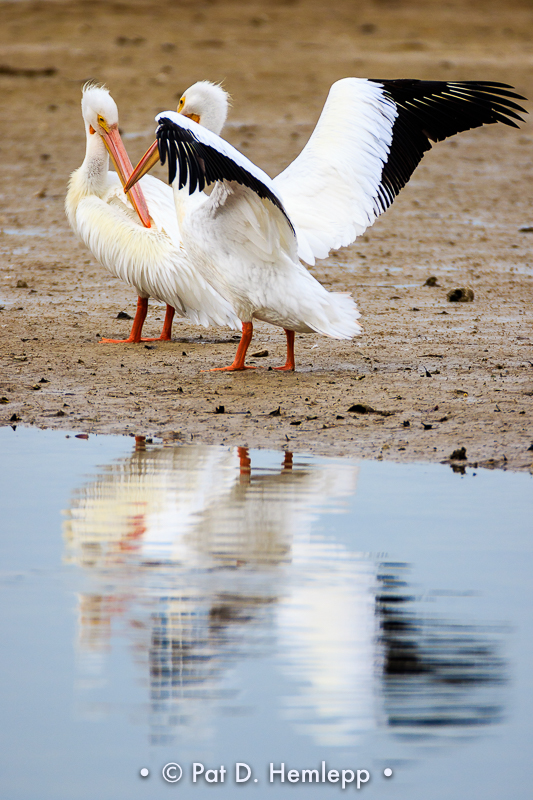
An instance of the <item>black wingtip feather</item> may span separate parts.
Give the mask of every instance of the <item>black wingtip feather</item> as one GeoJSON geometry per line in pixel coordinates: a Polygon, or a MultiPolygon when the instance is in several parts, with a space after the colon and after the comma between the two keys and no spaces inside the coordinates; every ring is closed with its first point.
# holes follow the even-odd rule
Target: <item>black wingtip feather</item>
{"type": "Polygon", "coordinates": [[[431,148],[431,142],[441,141],[457,133],[487,124],[500,122],[511,127],[518,128],[517,122],[524,121],[519,113],[528,113],[515,101],[526,99],[514,91],[512,86],[502,83],[486,81],[421,81],[412,79],[392,80],[371,80],[381,85],[385,96],[395,104],[398,114],[393,126],[393,136],[388,158],[383,168],[381,183],[376,200],[383,212],[390,206],[394,198],[408,181],[425,153],[431,148]]]}
{"type": "Polygon", "coordinates": [[[194,193],[197,189],[201,191],[208,185],[217,181],[232,181],[249,188],[262,198],[271,201],[285,216],[293,232],[294,228],[280,200],[263,182],[215,148],[199,140],[191,130],[181,127],[168,118],[160,117],[157,132],[156,132],[162,164],[168,159],[168,180],[171,185],[177,176],[179,189],[184,188],[188,182],[189,194],[194,193]]]}

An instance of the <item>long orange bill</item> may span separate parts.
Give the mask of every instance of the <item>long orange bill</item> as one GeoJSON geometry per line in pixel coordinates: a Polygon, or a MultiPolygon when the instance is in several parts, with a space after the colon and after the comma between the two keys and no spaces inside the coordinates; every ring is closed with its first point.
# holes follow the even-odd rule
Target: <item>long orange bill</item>
{"type": "Polygon", "coordinates": [[[137,182],[141,178],[158,163],[160,159],[157,140],[155,141],[146,152],[134,169],[133,172],[124,187],[125,192],[129,192],[131,189],[137,182]]]}
{"type": "MultiPolygon", "coordinates": [[[[102,134],[102,138],[111,158],[123,186],[126,184],[132,173],[133,168],[129,157],[126,151],[119,133],[118,127],[114,126],[102,134]]],[[[131,191],[127,190],[128,195],[144,227],[151,228],[150,216],[147,204],[142,191],[141,187],[135,186],[131,191]]]]}

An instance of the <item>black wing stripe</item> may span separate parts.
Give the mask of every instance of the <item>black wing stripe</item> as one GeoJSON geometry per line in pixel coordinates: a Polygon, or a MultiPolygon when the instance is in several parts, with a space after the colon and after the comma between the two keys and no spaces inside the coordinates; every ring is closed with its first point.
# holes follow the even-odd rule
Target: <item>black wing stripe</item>
{"type": "Polygon", "coordinates": [[[259,197],[270,200],[285,216],[292,230],[293,226],[279,198],[257,177],[212,146],[198,140],[192,131],[181,127],[167,118],[160,118],[157,134],[161,163],[164,165],[168,157],[169,183],[173,182],[177,174],[180,190],[189,182],[189,193],[192,194],[196,189],[203,190],[205,186],[217,181],[232,181],[252,189],[259,197]]]}
{"type": "Polygon", "coordinates": [[[381,213],[389,207],[398,193],[408,181],[427,150],[431,149],[431,141],[441,141],[457,133],[487,124],[499,122],[512,127],[518,127],[515,121],[524,121],[519,113],[527,113],[516,101],[526,99],[513,91],[513,87],[503,83],[474,81],[460,82],[417,81],[418,80],[372,80],[383,87],[384,96],[395,104],[398,114],[393,125],[390,151],[382,172],[380,185],[377,190],[376,203],[381,213]]]}

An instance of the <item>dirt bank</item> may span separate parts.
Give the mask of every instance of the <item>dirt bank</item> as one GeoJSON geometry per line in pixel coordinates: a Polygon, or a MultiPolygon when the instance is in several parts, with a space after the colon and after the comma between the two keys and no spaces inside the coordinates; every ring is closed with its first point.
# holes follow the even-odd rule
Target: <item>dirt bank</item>
{"type": "MultiPolygon", "coordinates": [[[[62,209],[68,175],[83,160],[84,138],[79,106],[81,85],[89,77],[107,83],[118,104],[125,141],[134,163],[152,141],[154,113],[175,106],[181,91],[197,79],[223,80],[234,101],[226,137],[273,175],[297,155],[315,123],[331,83],[343,75],[496,80],[512,83],[525,96],[533,96],[533,11],[526,4],[466,3],[336,2],[273,0],[268,3],[167,3],[52,2],[0,4],[0,76],[2,184],[0,198],[0,422],[100,433],[138,433],[175,439],[280,447],[325,454],[442,461],[458,448],[466,447],[467,462],[529,470],[532,462],[533,348],[533,233],[519,230],[533,226],[533,135],[528,122],[518,131],[499,126],[468,132],[433,148],[390,210],[358,241],[311,270],[327,287],[353,292],[362,311],[363,337],[344,344],[316,336],[296,336],[297,373],[282,375],[267,368],[284,362],[284,332],[259,324],[250,352],[269,351],[254,360],[258,371],[232,374],[201,372],[232,360],[236,344],[232,332],[175,323],[173,342],[153,345],[99,345],[100,336],[126,336],[131,322],[115,318],[121,310],[133,316],[136,298],[131,291],[107,274],[70,232],[62,209]],[[474,302],[448,302],[447,293],[458,286],[473,289],[474,302]],[[353,405],[369,406],[382,414],[349,412],[353,405]]],[[[165,308],[152,302],[145,335],[159,334],[165,308]]]]}

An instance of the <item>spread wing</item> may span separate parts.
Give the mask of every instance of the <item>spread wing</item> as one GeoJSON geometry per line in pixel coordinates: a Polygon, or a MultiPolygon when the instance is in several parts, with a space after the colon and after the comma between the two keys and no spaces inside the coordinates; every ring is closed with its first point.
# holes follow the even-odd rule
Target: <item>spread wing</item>
{"type": "Polygon", "coordinates": [[[331,249],[350,244],[386,210],[409,179],[432,142],[440,141],[461,131],[497,122],[517,127],[515,120],[522,121],[518,113],[525,110],[513,100],[524,99],[505,84],[489,82],[447,82],[404,80],[374,80],[347,78],[333,84],[315,130],[302,153],[272,181],[296,230],[300,257],[312,265],[316,258],[325,258],[331,249]]]}

